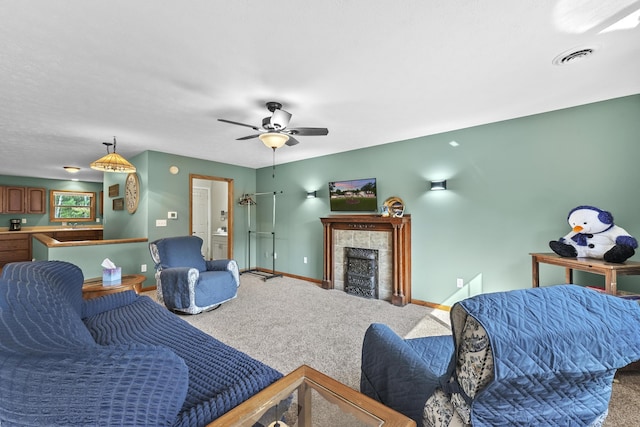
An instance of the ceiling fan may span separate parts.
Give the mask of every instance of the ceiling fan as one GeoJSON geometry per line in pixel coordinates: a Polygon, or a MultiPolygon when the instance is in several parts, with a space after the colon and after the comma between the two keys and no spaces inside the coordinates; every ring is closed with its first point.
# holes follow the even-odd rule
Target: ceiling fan
{"type": "Polygon", "coordinates": [[[273,115],[263,118],[261,127],[224,119],[217,119],[220,121],[232,124],[248,127],[260,133],[238,138],[236,140],[246,140],[258,137],[267,147],[274,149],[282,147],[284,145],[293,146],[300,142],[293,136],[323,136],[328,134],[328,128],[323,128],[303,127],[289,128],[288,125],[292,115],[288,112],[282,109],[282,104],[277,102],[267,102],[266,107],[273,115]]]}

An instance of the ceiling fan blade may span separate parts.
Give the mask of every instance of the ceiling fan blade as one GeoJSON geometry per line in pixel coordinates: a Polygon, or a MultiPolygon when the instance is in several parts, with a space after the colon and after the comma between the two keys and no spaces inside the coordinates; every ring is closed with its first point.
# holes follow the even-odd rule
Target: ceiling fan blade
{"type": "Polygon", "coordinates": [[[287,142],[285,144],[288,146],[293,146],[298,144],[299,142],[298,140],[290,136],[287,142]]]}
{"type": "Polygon", "coordinates": [[[232,124],[237,125],[248,127],[258,131],[260,130],[260,128],[253,125],[246,124],[229,120],[223,119],[218,119],[218,121],[219,121],[232,124]]]}
{"type": "Polygon", "coordinates": [[[291,134],[295,135],[310,136],[324,136],[328,134],[328,128],[321,128],[301,127],[296,128],[292,128],[288,130],[291,134]]]}
{"type": "Polygon", "coordinates": [[[283,129],[287,127],[289,123],[290,119],[292,115],[286,111],[280,109],[276,109],[273,113],[270,120],[270,124],[276,129],[283,129]]]}
{"type": "Polygon", "coordinates": [[[251,135],[243,137],[238,138],[235,140],[246,140],[255,138],[259,136],[261,134],[254,134],[256,135],[251,135]]]}

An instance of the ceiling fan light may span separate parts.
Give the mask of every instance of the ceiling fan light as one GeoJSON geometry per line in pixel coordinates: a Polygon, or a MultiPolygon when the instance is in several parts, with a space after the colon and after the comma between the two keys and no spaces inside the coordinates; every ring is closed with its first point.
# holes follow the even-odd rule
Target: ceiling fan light
{"type": "Polygon", "coordinates": [[[269,148],[276,149],[282,147],[289,139],[288,135],[280,133],[270,132],[267,133],[259,134],[258,138],[263,142],[263,144],[269,148]]]}

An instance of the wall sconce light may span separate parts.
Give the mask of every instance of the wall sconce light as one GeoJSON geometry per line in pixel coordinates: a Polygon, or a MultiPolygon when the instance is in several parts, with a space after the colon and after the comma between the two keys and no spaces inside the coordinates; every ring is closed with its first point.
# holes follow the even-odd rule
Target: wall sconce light
{"type": "Polygon", "coordinates": [[[312,199],[317,197],[317,191],[306,192],[306,198],[308,199],[312,199]]]}
{"type": "Polygon", "coordinates": [[[431,191],[440,190],[446,190],[447,188],[447,184],[446,180],[433,180],[435,181],[430,181],[430,189],[431,191]]]}

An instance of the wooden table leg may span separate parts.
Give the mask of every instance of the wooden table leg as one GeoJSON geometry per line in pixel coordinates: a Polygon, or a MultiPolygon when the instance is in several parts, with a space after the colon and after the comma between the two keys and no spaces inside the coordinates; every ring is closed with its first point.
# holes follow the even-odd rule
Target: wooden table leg
{"type": "Polygon", "coordinates": [[[617,293],[617,272],[614,270],[606,270],[605,273],[605,292],[608,294],[612,295],[616,295],[617,293]]]}
{"type": "Polygon", "coordinates": [[[573,282],[573,270],[570,268],[566,268],[565,271],[565,279],[567,284],[572,284],[573,282]]]}
{"type": "Polygon", "coordinates": [[[312,413],[311,402],[312,404],[311,396],[312,388],[307,385],[303,383],[299,386],[298,391],[298,403],[300,406],[300,411],[298,415],[298,425],[301,427],[308,427],[312,426],[312,413]]]}
{"type": "Polygon", "coordinates": [[[539,264],[536,255],[532,256],[532,287],[539,287],[539,264]]]}

